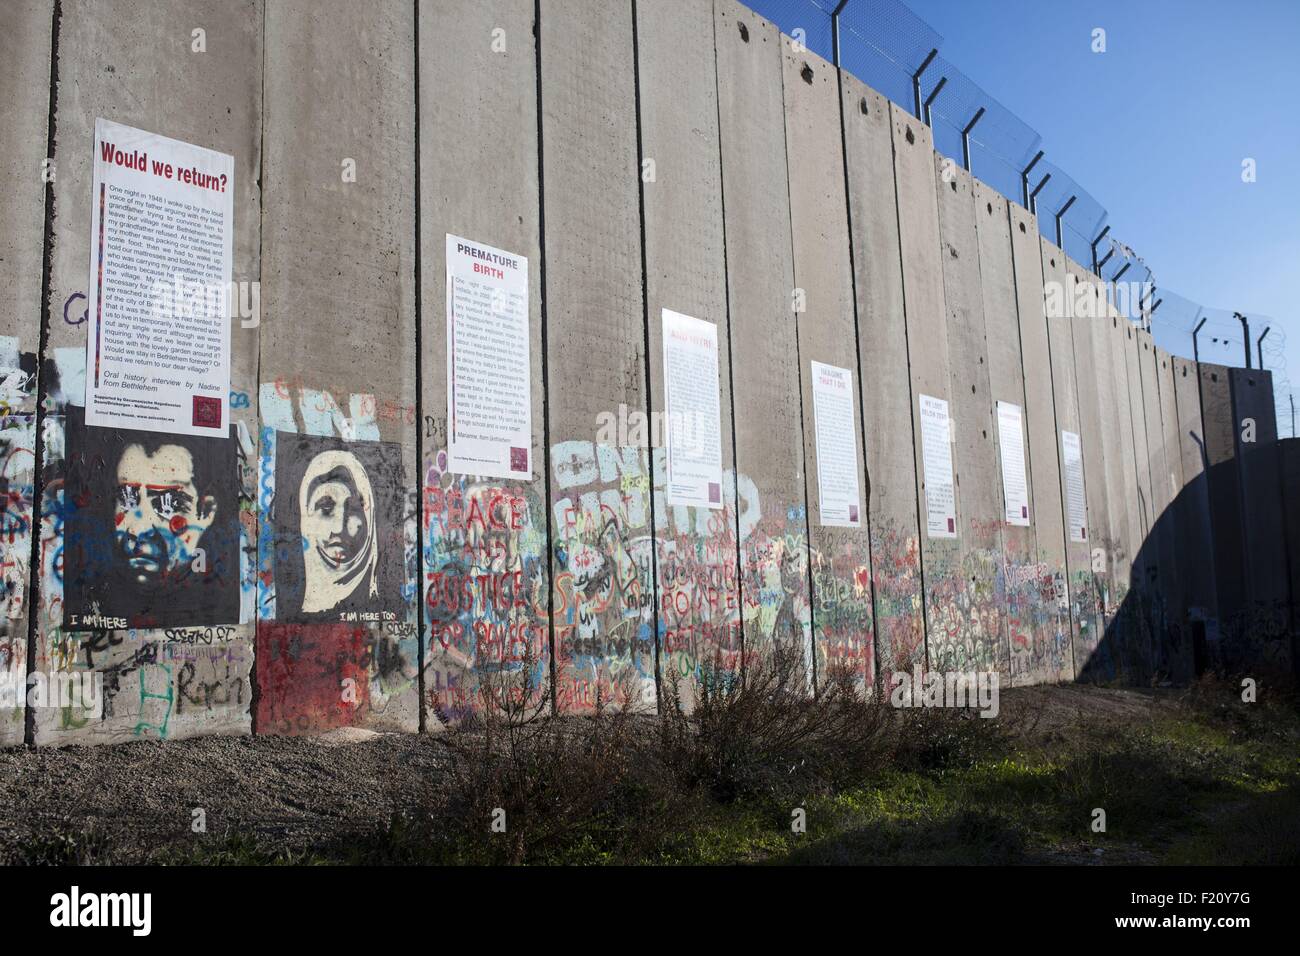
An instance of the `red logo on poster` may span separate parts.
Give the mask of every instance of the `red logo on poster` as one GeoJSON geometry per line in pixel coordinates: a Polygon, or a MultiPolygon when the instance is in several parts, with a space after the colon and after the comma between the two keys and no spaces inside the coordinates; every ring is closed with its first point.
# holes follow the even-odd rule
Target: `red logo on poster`
{"type": "Polygon", "coordinates": [[[221,428],[221,403],[219,399],[211,397],[194,395],[193,402],[192,424],[197,427],[221,428]]]}
{"type": "Polygon", "coordinates": [[[947,518],[947,531],[951,532],[955,532],[955,519],[951,518],[947,518]]]}
{"type": "Polygon", "coordinates": [[[527,471],[529,467],[528,460],[528,449],[523,447],[510,447],[510,470],[516,472],[527,471]]]}

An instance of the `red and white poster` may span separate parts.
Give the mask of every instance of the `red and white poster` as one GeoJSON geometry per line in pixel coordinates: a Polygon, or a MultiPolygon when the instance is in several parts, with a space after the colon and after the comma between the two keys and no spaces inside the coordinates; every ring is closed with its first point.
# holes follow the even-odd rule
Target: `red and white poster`
{"type": "Polygon", "coordinates": [[[177,434],[227,437],[230,376],[230,288],[233,252],[233,156],[104,120],[96,119],[93,165],[85,395],[86,425],[119,427],[177,434]]]}
{"type": "Polygon", "coordinates": [[[447,372],[448,392],[448,472],[463,474],[527,480],[532,479],[531,376],[528,289],[528,261],[525,257],[450,234],[446,235],[447,372]]]}

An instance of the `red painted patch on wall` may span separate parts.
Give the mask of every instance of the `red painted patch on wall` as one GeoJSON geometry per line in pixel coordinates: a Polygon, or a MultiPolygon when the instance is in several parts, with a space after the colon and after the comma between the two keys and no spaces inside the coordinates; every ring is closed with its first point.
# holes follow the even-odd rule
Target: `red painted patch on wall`
{"type": "Polygon", "coordinates": [[[365,629],[338,623],[306,624],[260,623],[257,629],[256,669],[259,693],[254,723],[258,733],[289,735],[308,735],[358,723],[369,710],[368,636],[365,629]]]}

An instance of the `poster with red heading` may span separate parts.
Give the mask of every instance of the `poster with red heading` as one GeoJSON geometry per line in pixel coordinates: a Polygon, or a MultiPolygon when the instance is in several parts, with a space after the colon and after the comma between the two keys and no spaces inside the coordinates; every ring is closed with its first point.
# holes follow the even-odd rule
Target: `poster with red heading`
{"type": "Polygon", "coordinates": [[[96,119],[93,160],[85,395],[86,425],[222,438],[228,435],[230,376],[230,285],[232,272],[234,163],[233,156],[102,119],[96,119]]]}

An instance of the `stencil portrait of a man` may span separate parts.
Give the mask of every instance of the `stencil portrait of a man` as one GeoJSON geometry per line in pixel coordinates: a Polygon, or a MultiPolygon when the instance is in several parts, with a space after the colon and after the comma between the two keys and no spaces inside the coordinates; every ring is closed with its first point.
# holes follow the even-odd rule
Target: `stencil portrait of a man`
{"type": "Polygon", "coordinates": [[[392,613],[403,619],[401,592],[404,559],[403,518],[404,487],[400,445],[276,433],[275,496],[271,514],[277,540],[275,552],[276,619],[281,621],[356,620],[355,615],[392,613]]]}
{"type": "Polygon", "coordinates": [[[235,437],[212,438],[86,426],[81,408],[69,407],[67,418],[67,467],[64,491],[64,627],[73,630],[110,626],[139,628],[238,623],[240,579],[235,437]]]}

